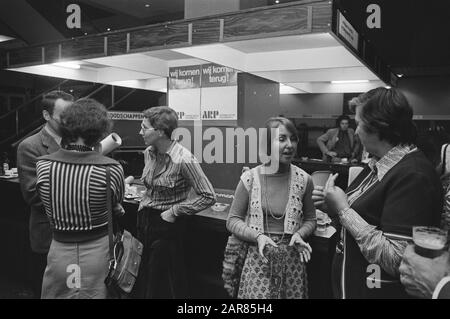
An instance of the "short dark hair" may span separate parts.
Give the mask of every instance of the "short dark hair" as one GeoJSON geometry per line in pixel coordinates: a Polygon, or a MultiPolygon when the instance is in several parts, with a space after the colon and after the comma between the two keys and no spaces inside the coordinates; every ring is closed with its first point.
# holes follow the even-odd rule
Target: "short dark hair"
{"type": "Polygon", "coordinates": [[[57,91],[52,91],[47,93],[43,95],[41,102],[42,108],[42,110],[46,110],[50,115],[53,115],[54,108],[56,99],[61,99],[65,101],[73,102],[74,101],[74,97],[70,94],[67,93],[63,91],[55,90],[57,91]]]}
{"type": "Polygon", "coordinates": [[[393,146],[415,144],[417,137],[417,129],[413,121],[413,111],[405,95],[395,88],[387,89],[383,87],[379,87],[362,94],[350,101],[350,105],[355,108],[361,107],[360,116],[366,130],[370,133],[376,133],[380,139],[386,141],[393,146]]]}
{"type": "Polygon", "coordinates": [[[340,126],[341,121],[343,120],[347,120],[350,125],[350,117],[347,115],[344,114],[340,116],[336,119],[336,126],[340,126]]]}
{"type": "Polygon", "coordinates": [[[158,130],[162,130],[170,140],[172,133],[178,126],[178,116],[176,112],[171,108],[167,106],[157,106],[144,110],[143,113],[144,117],[148,119],[152,127],[158,130]]]}
{"type": "Polygon", "coordinates": [[[61,124],[62,138],[65,143],[69,143],[74,142],[81,137],[86,145],[90,147],[94,146],[104,137],[110,132],[112,126],[105,107],[102,104],[95,100],[90,98],[86,98],[75,101],[72,106],[64,110],[61,115],[61,124]]]}
{"type": "Polygon", "coordinates": [[[284,125],[287,130],[298,140],[298,133],[297,129],[290,119],[289,121],[289,119],[282,117],[272,117],[267,120],[265,124],[267,141],[267,155],[270,156],[271,154],[271,150],[272,134],[271,129],[276,128],[277,128],[281,125],[284,125]]]}

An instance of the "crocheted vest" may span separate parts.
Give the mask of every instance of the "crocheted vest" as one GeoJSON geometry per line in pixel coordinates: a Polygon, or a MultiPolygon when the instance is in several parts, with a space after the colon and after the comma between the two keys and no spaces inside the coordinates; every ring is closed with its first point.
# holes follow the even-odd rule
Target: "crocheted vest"
{"type": "MultiPolygon", "coordinates": [[[[308,174],[304,171],[296,166],[291,164],[291,172],[288,199],[285,210],[286,212],[284,220],[284,233],[289,234],[295,233],[300,227],[303,221],[303,212],[302,208],[303,204],[303,198],[307,183],[308,174]]],[[[249,193],[251,197],[250,198],[248,216],[248,226],[257,231],[264,233],[264,215],[261,204],[261,185],[259,176],[260,168],[263,166],[258,166],[241,174],[241,180],[249,193]]]]}

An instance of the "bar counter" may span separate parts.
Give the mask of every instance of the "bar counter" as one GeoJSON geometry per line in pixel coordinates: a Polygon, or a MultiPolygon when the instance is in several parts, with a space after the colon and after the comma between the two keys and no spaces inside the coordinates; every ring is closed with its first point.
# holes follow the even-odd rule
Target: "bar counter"
{"type": "MultiPolygon", "coordinates": [[[[228,298],[221,279],[223,255],[229,233],[226,228],[226,220],[233,197],[234,191],[225,189],[216,189],[217,202],[229,205],[222,211],[215,211],[211,208],[206,209],[193,216],[186,217],[187,228],[184,237],[186,266],[189,279],[189,298],[228,298]]],[[[5,180],[0,178],[0,188],[3,198],[0,220],[0,238],[4,244],[4,256],[8,263],[3,263],[3,271],[8,271],[14,276],[22,276],[26,281],[30,277],[30,249],[28,235],[28,226],[29,210],[21,195],[19,182],[16,178],[5,180]]],[[[328,237],[316,233],[309,240],[313,250],[312,258],[308,265],[309,286],[311,298],[331,298],[330,278],[331,274],[331,260],[336,244],[336,233],[328,237]]],[[[136,230],[136,220],[138,205],[138,201],[131,199],[125,199],[123,205],[127,213],[120,221],[124,228],[135,234],[136,230]]]]}

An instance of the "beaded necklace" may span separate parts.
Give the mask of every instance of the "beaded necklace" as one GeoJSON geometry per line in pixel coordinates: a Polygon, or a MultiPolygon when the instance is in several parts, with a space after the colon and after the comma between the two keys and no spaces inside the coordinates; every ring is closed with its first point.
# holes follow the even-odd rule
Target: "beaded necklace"
{"type": "MultiPolygon", "coordinates": [[[[269,257],[270,267],[270,282],[274,284],[274,290],[273,292],[276,298],[280,299],[282,287],[285,280],[285,276],[287,265],[286,261],[287,257],[287,252],[285,248],[279,247],[274,247],[269,257]],[[274,282],[274,263],[275,262],[282,266],[279,270],[279,274],[280,281],[278,285],[274,282]]],[[[277,245],[282,243],[285,236],[284,230],[281,237],[277,242],[270,234],[268,221],[269,215],[276,220],[280,220],[284,218],[286,214],[286,208],[281,217],[276,217],[273,213],[269,203],[268,196],[268,192],[267,177],[265,172],[262,172],[264,184],[264,199],[266,207],[265,214],[266,232],[269,238],[273,240],[277,245]]],[[[290,178],[291,174],[289,173],[288,185],[290,185],[290,178]]],[[[270,297],[273,298],[273,296],[270,297]]]]}

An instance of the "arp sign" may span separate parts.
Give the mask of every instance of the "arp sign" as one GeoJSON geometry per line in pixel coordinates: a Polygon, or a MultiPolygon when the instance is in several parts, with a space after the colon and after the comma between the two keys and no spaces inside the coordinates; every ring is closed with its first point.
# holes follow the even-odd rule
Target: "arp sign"
{"type": "Polygon", "coordinates": [[[219,111],[215,110],[217,111],[204,111],[202,117],[202,119],[217,119],[218,115],[219,115],[219,111]]]}

